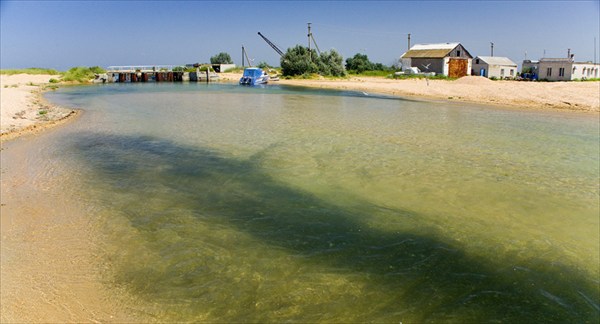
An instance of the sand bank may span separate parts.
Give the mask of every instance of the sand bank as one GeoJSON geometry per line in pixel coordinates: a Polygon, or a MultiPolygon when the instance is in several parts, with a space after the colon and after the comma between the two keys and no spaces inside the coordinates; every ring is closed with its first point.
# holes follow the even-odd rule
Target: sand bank
{"type": "Polygon", "coordinates": [[[38,132],[44,129],[61,124],[73,117],[77,116],[79,111],[65,108],[54,105],[45,100],[42,93],[51,78],[58,78],[57,76],[49,75],[38,75],[18,74],[16,75],[0,75],[0,139],[3,141],[17,137],[21,135],[38,132]]]}
{"type": "MultiPolygon", "coordinates": [[[[452,81],[442,80],[408,79],[397,80],[380,77],[352,77],[345,79],[312,79],[308,80],[300,79],[274,81],[272,84],[279,84],[343,90],[351,90],[419,99],[442,100],[496,105],[529,109],[545,109],[573,111],[600,112],[600,82],[536,82],[514,81],[493,81],[486,78],[475,76],[471,76],[452,81]]],[[[221,80],[234,81],[239,80],[240,74],[222,74],[221,80]]]]}

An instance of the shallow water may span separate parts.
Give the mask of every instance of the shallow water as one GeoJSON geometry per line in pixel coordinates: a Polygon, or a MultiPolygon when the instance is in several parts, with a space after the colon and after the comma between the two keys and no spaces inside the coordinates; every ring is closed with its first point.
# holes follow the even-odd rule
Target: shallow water
{"type": "Polygon", "coordinates": [[[103,86],[69,88],[47,95],[51,101],[86,110],[79,121],[47,136],[38,154],[70,170],[71,178],[62,185],[76,199],[85,202],[103,240],[101,251],[111,269],[106,285],[126,289],[137,301],[135,309],[159,321],[265,322],[298,321],[371,322],[598,321],[599,289],[599,124],[597,116],[512,110],[455,104],[419,102],[350,92],[322,91],[276,86],[246,88],[228,84],[115,84],[103,86]]]}

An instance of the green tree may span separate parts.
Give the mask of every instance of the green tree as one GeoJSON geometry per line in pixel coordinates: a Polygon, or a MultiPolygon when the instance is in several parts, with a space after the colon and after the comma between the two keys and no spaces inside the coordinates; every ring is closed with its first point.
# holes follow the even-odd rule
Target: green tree
{"type": "Polygon", "coordinates": [[[373,63],[369,61],[367,55],[358,53],[351,58],[346,59],[346,69],[354,72],[359,73],[366,71],[370,71],[374,69],[373,63]]]}
{"type": "Polygon", "coordinates": [[[282,74],[285,76],[294,76],[313,73],[317,73],[317,66],[309,57],[309,52],[308,48],[297,44],[294,48],[288,48],[285,54],[281,57],[280,62],[282,70],[282,74]]]}
{"type": "Polygon", "coordinates": [[[233,60],[232,60],[230,55],[229,54],[225,52],[222,52],[210,58],[211,65],[212,64],[233,64],[233,60]]]}
{"type": "Polygon", "coordinates": [[[322,52],[318,59],[319,73],[323,75],[340,76],[345,76],[346,72],[343,63],[343,57],[336,51],[332,49],[331,51],[327,52],[322,52]]]}
{"type": "Polygon", "coordinates": [[[327,52],[322,52],[319,56],[315,50],[310,50],[306,47],[298,45],[296,47],[288,49],[286,53],[282,57],[280,63],[281,63],[282,73],[285,76],[295,76],[316,73],[327,76],[341,76],[345,75],[345,71],[342,56],[334,50],[327,52]]]}
{"type": "Polygon", "coordinates": [[[357,53],[354,57],[346,59],[346,69],[353,72],[357,73],[361,73],[367,71],[390,71],[391,69],[390,67],[386,66],[381,63],[373,63],[368,59],[367,55],[363,54],[357,53]]]}

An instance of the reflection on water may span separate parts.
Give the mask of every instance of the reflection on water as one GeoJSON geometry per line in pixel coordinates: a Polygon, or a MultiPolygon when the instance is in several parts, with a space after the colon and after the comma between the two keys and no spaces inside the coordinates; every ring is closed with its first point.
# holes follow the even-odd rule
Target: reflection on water
{"type": "Polygon", "coordinates": [[[249,322],[298,321],[375,322],[476,321],[597,321],[599,298],[598,214],[599,140],[597,119],[584,116],[523,112],[363,97],[358,94],[271,87],[252,89],[227,85],[174,85],[118,85],[70,89],[53,95],[51,100],[86,108],[82,121],[63,131],[55,150],[77,171],[77,191],[98,211],[94,216],[101,220],[107,262],[112,265],[112,285],[125,287],[141,300],[140,310],[162,321],[240,321],[249,322]]]}

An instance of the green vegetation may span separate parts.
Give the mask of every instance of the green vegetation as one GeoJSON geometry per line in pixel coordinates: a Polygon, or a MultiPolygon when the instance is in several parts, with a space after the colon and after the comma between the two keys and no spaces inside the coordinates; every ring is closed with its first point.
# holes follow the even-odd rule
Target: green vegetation
{"type": "Polygon", "coordinates": [[[257,67],[261,68],[262,69],[266,69],[264,70],[271,68],[271,66],[267,63],[263,61],[259,62],[261,63],[258,63],[257,67]]]}
{"type": "Polygon", "coordinates": [[[233,64],[233,61],[231,57],[228,53],[224,52],[222,52],[210,58],[211,65],[212,64],[233,64]]]}
{"type": "Polygon", "coordinates": [[[70,81],[83,82],[87,82],[95,77],[95,74],[105,73],[105,70],[97,66],[92,67],[75,67],[70,69],[66,72],[63,75],[62,81],[70,81]]]}
{"type": "Polygon", "coordinates": [[[60,81],[56,79],[52,78],[50,80],[49,78],[49,83],[59,83],[60,81]]]}
{"type": "Polygon", "coordinates": [[[59,75],[62,73],[58,71],[53,69],[39,68],[26,68],[24,69],[8,69],[0,70],[0,74],[6,75],[23,74],[44,74],[55,75],[59,75]]]}
{"type": "Polygon", "coordinates": [[[592,81],[600,81],[600,78],[583,78],[581,79],[574,79],[573,81],[583,82],[592,81]]]}
{"type": "Polygon", "coordinates": [[[281,57],[281,61],[282,74],[285,76],[309,76],[312,74],[317,74],[325,76],[345,76],[346,72],[343,63],[343,59],[341,55],[334,50],[327,52],[322,52],[319,56],[315,50],[310,50],[306,47],[298,45],[296,47],[288,49],[286,53],[281,57]]]}
{"type": "MultiPolygon", "coordinates": [[[[373,63],[368,59],[367,55],[363,54],[357,53],[354,57],[346,59],[346,70],[352,73],[361,74],[368,71],[380,71],[388,74],[394,71],[394,69],[390,67],[384,65],[380,63],[373,63]]],[[[376,73],[377,77],[383,73],[376,73]]]]}
{"type": "Polygon", "coordinates": [[[433,76],[428,76],[411,74],[405,75],[398,75],[392,74],[387,77],[394,79],[421,79],[442,80],[456,80],[456,78],[451,78],[447,76],[440,74],[433,76]]]}
{"type": "Polygon", "coordinates": [[[364,71],[360,73],[356,73],[352,71],[347,72],[351,75],[356,76],[361,76],[380,77],[391,77],[393,74],[394,70],[374,70],[372,71],[364,71]]]}
{"type": "Polygon", "coordinates": [[[174,72],[196,72],[196,68],[194,67],[189,67],[179,66],[172,68],[173,73],[174,72]]]}

